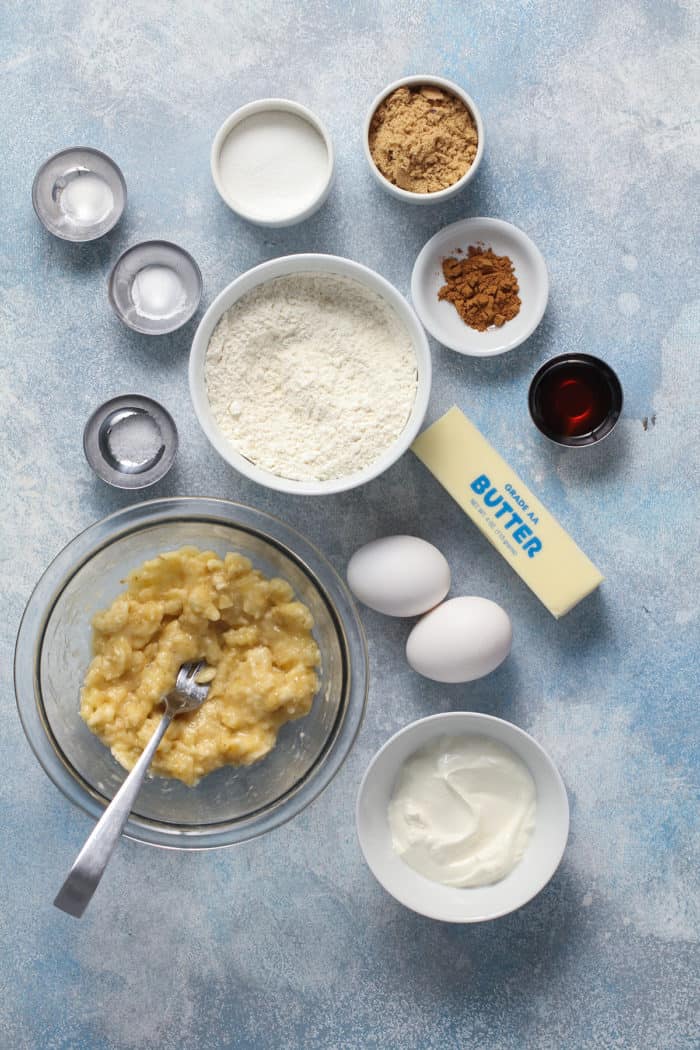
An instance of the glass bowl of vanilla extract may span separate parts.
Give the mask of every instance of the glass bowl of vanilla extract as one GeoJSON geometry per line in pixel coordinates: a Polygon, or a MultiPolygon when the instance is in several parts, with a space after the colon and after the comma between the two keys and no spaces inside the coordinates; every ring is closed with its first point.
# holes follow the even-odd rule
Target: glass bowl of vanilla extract
{"type": "Polygon", "coordinates": [[[536,426],[550,440],[562,446],[579,447],[596,444],[611,433],[620,418],[623,404],[623,393],[619,378],[607,363],[591,355],[580,353],[572,353],[558,356],[545,363],[535,375],[531,383],[528,397],[530,414],[536,426]]]}

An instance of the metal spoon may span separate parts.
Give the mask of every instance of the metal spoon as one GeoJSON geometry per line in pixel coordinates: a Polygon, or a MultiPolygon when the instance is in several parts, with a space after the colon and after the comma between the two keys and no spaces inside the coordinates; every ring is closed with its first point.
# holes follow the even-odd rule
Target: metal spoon
{"type": "Polygon", "coordinates": [[[77,918],[81,917],[92,897],[120,838],[155,752],[162,738],[175,716],[199,708],[208,695],[209,684],[198,685],[196,678],[207,666],[204,661],[183,664],[179,671],[174,689],[164,697],[165,713],[142,754],[86,841],[53,903],[56,907],[77,918]]]}

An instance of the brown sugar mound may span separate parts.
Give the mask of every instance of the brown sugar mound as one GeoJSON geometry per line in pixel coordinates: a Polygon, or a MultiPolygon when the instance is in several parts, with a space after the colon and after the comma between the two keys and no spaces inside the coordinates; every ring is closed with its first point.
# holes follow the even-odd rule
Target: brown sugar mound
{"type": "Polygon", "coordinates": [[[460,99],[438,88],[427,85],[415,87],[400,87],[390,94],[377,108],[371,120],[368,139],[371,155],[380,172],[397,187],[415,193],[430,193],[445,189],[459,180],[470,168],[475,158],[478,145],[478,134],[472,114],[460,99]]]}
{"type": "Polygon", "coordinates": [[[467,255],[460,258],[451,257],[443,260],[442,267],[446,284],[438,291],[438,299],[452,302],[463,321],[472,328],[483,331],[493,326],[499,327],[516,316],[520,309],[519,287],[511,259],[506,256],[495,255],[492,249],[479,246],[469,246],[467,255]]]}

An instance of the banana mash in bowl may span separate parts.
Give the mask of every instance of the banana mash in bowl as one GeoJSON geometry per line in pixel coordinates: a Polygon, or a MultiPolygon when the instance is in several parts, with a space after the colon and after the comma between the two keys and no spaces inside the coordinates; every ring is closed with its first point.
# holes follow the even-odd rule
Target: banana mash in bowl
{"type": "Polygon", "coordinates": [[[201,707],[175,720],[159,746],[150,771],[196,785],[201,777],[224,765],[249,765],[264,757],[275,745],[279,728],[289,721],[309,714],[318,685],[319,648],[312,635],[313,617],[307,606],[295,599],[292,587],[280,577],[269,579],[242,555],[228,552],[223,558],[192,546],[162,553],[129,573],[126,590],[104,611],[93,617],[93,656],[81,695],[81,717],[127,770],[134,766],[162,717],[162,697],[173,688],[181,664],[203,658],[209,666],[198,680],[211,682],[207,699],[201,707]]]}
{"type": "Polygon", "coordinates": [[[343,582],[310,541],[279,520],[248,507],[217,499],[179,498],[145,502],[113,514],[76,537],[45,571],[30,599],[20,627],[15,657],[15,686],[19,711],[28,740],[46,773],[70,800],[98,819],[135,762],[161,716],[160,698],[173,686],[179,665],[193,658],[205,658],[211,678],[209,695],[201,708],[172,722],[125,829],[129,837],[156,845],[199,849],[228,845],[264,833],[296,815],[328,785],[352,747],[363,716],[367,689],[367,653],[359,616],[343,582]]]}

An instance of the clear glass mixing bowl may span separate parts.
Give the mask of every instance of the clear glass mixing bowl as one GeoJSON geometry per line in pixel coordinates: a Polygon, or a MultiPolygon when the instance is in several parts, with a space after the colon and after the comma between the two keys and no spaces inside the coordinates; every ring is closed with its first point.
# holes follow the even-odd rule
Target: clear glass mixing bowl
{"type": "Polygon", "coordinates": [[[194,789],[178,781],[155,777],[147,779],[126,827],[127,837],[159,846],[201,849],[229,845],[261,834],[294,817],[329,784],[352,747],[363,716],[367,691],[368,663],[363,629],[353,602],[341,579],[320,553],[296,531],[275,518],[248,507],[217,499],[179,498],[145,502],[116,513],[87,528],[59,554],[40,579],[28,603],[19,629],[15,657],[15,686],[20,719],[32,749],[47,774],[70,800],[97,819],[127,774],[103,744],[86,727],[79,715],[79,692],[91,655],[91,619],[97,611],[107,606],[122,589],[126,572],[161,552],[190,544],[222,554],[232,549],[245,555],[265,574],[283,576],[314,615],[314,635],[321,651],[320,685],[310,715],[282,727],[275,750],[251,767],[225,767],[203,778],[194,789]]]}

